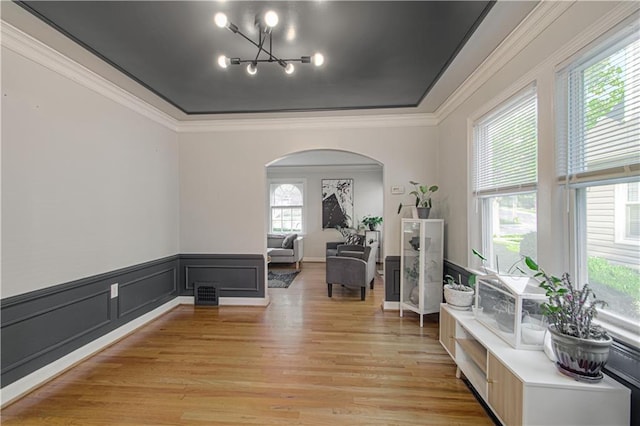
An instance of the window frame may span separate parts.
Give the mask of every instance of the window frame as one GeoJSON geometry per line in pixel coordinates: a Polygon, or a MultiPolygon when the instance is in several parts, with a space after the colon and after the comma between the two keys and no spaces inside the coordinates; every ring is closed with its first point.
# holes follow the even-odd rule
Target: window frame
{"type": "MultiPolygon", "coordinates": [[[[493,253],[493,227],[492,205],[496,197],[536,193],[536,224],[538,220],[538,180],[539,164],[537,159],[540,141],[537,81],[531,81],[519,89],[500,99],[495,104],[468,120],[468,131],[470,168],[472,172],[470,178],[471,198],[476,216],[476,223],[469,222],[470,229],[480,229],[470,235],[471,248],[479,246],[487,261],[484,267],[491,272],[496,272],[493,253]],[[520,102],[529,101],[531,96],[535,101],[535,116],[536,144],[535,149],[536,159],[535,164],[536,176],[534,181],[524,184],[511,184],[491,189],[476,189],[477,172],[476,153],[478,144],[476,127],[482,125],[511,110],[520,102]],[[474,239],[478,246],[473,244],[474,239]]],[[[478,260],[469,253],[469,264],[477,268],[479,265],[478,260]]],[[[505,268],[509,265],[501,265],[505,268]]]]}
{"type": "Polygon", "coordinates": [[[630,236],[627,233],[627,226],[629,219],[627,208],[629,205],[640,206],[640,199],[636,200],[629,200],[628,193],[629,189],[629,185],[636,184],[640,190],[640,182],[626,182],[617,186],[616,185],[614,211],[615,243],[617,244],[635,246],[640,246],[640,234],[636,237],[630,236]]]}
{"type": "Polygon", "coordinates": [[[305,235],[306,231],[307,207],[307,183],[305,178],[272,178],[267,181],[268,187],[268,198],[267,202],[268,216],[268,233],[273,234],[280,234],[284,232],[280,231],[273,232],[273,208],[279,208],[283,209],[288,208],[301,208],[301,232],[294,231],[300,235],[305,235]],[[273,195],[276,188],[281,185],[287,185],[285,184],[294,185],[300,189],[302,193],[302,205],[298,206],[272,206],[273,195]]]}
{"type": "MultiPolygon", "coordinates": [[[[608,168],[584,169],[585,136],[584,115],[585,101],[583,72],[591,66],[613,55],[622,48],[634,42],[628,27],[611,33],[604,38],[589,46],[573,58],[569,58],[561,67],[556,68],[555,76],[556,128],[556,150],[558,182],[565,194],[568,218],[565,234],[569,242],[569,272],[573,271],[574,282],[579,286],[588,281],[588,241],[587,194],[588,188],[605,185],[627,184],[631,182],[637,182],[640,177],[638,163],[625,166],[616,165],[608,168]],[[577,167],[571,167],[569,155],[573,155],[580,162],[577,167]],[[576,76],[572,73],[580,73],[581,81],[571,81],[576,76]],[[570,94],[571,84],[575,84],[572,92],[575,96],[572,102],[570,94]],[[577,114],[570,112],[577,110],[582,113],[577,114]],[[570,117],[574,117],[574,122],[570,122],[570,117]]],[[[616,312],[598,309],[599,315],[595,321],[604,326],[615,337],[636,347],[639,334],[634,318],[626,318],[616,312]]],[[[625,222],[618,219],[624,219],[624,208],[626,204],[619,201],[620,186],[616,186],[614,197],[614,227],[613,244],[632,246],[640,246],[640,239],[636,241],[624,237],[625,222]]]]}

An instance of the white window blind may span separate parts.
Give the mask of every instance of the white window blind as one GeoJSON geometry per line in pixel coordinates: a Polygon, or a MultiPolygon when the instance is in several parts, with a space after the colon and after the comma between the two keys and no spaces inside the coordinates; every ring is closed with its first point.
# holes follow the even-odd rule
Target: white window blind
{"type": "Polygon", "coordinates": [[[535,190],[537,183],[537,100],[535,86],[531,86],[508,101],[499,108],[481,118],[473,126],[474,136],[473,191],[475,196],[485,196],[535,190]]]}
{"type": "Polygon", "coordinates": [[[640,43],[638,32],[634,31],[606,46],[602,46],[569,66],[558,74],[559,100],[558,105],[564,105],[559,115],[558,153],[558,173],[562,180],[571,183],[596,181],[605,178],[622,178],[640,175],[640,43]]]}

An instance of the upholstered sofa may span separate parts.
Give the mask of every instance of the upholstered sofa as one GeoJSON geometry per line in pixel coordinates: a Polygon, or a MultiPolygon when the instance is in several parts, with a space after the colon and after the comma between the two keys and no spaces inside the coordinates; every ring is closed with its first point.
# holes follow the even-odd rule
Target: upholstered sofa
{"type": "Polygon", "coordinates": [[[303,237],[293,234],[282,235],[270,234],[267,237],[267,253],[270,263],[296,263],[296,269],[300,269],[300,264],[303,258],[303,237]]]}

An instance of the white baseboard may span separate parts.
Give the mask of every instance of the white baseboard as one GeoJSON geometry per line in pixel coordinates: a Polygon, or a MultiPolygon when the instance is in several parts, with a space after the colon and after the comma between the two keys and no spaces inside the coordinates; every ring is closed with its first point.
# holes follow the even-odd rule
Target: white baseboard
{"type": "MultiPolygon", "coordinates": [[[[230,297],[220,297],[218,301],[219,305],[217,306],[267,306],[270,302],[268,295],[264,298],[252,298],[230,297]]],[[[179,304],[190,305],[195,305],[195,300],[194,296],[180,296],[175,299],[179,301],[179,304]]]]}
{"type": "Polygon", "coordinates": [[[270,301],[268,296],[264,298],[252,298],[230,297],[219,297],[219,306],[267,306],[270,301]]]}
{"type": "Polygon", "coordinates": [[[400,308],[399,306],[399,302],[397,301],[384,301],[382,307],[383,310],[398,310],[398,312],[400,308]]]}
{"type": "Polygon", "coordinates": [[[325,257],[304,257],[303,260],[303,264],[304,262],[317,263],[325,263],[326,261],[325,257]]]}
{"type": "Polygon", "coordinates": [[[190,305],[194,305],[195,303],[195,297],[193,296],[180,296],[176,297],[176,301],[177,299],[179,304],[190,305]]]}
{"type": "Polygon", "coordinates": [[[177,297],[161,306],[137,318],[97,339],[37,370],[11,384],[0,389],[0,407],[3,407],[52,379],[75,365],[119,340],[149,322],[157,318],[182,303],[182,297],[177,297]]]}

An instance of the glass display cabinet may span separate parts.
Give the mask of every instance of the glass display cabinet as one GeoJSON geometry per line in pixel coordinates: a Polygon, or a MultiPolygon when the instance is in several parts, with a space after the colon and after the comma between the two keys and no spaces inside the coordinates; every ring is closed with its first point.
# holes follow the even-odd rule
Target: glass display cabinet
{"type": "Polygon", "coordinates": [[[540,288],[537,281],[526,276],[488,275],[480,278],[477,282],[475,305],[473,309],[476,319],[513,347],[519,349],[539,350],[543,348],[544,335],[547,326],[545,318],[542,314],[542,304],[548,300],[544,289],[540,288]]]}
{"type": "Polygon", "coordinates": [[[438,312],[442,301],[443,271],[443,245],[444,221],[440,219],[402,219],[401,230],[401,256],[400,297],[400,316],[402,317],[405,310],[417,313],[420,317],[420,326],[423,327],[423,315],[438,312]]]}

